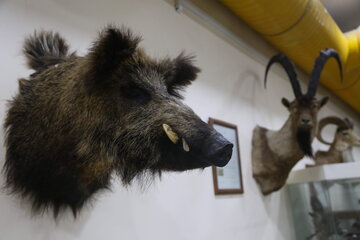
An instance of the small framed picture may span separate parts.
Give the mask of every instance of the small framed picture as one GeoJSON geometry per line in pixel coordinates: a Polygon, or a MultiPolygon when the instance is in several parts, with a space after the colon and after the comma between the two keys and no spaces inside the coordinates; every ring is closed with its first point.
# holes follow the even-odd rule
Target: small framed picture
{"type": "Polygon", "coordinates": [[[224,167],[218,167],[212,166],[214,189],[215,195],[224,194],[241,194],[244,192],[243,185],[242,177],[240,156],[238,136],[237,126],[233,124],[227,123],[223,121],[209,118],[208,124],[213,128],[224,136],[228,140],[234,145],[233,150],[232,156],[228,164],[224,167]]]}

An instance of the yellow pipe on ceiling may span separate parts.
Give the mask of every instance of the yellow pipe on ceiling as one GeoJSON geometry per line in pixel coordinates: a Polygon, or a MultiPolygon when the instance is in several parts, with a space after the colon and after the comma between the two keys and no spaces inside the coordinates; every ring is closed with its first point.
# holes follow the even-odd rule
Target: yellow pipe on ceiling
{"type": "Polygon", "coordinates": [[[311,73],[314,62],[320,51],[326,48],[333,48],[338,52],[343,63],[344,71],[344,82],[341,84],[339,76],[339,71],[335,61],[331,60],[327,63],[321,77],[321,83],[347,103],[358,112],[360,112],[360,29],[352,31],[346,34],[341,31],[335,22],[319,0],[219,0],[279,50],[285,54],[307,73],[311,73]]]}

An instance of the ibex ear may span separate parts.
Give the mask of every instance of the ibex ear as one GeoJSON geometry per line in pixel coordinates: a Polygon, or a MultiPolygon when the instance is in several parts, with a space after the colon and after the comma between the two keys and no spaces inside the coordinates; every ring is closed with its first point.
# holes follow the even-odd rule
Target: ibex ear
{"type": "Polygon", "coordinates": [[[320,109],[322,107],[328,102],[329,98],[330,97],[325,96],[327,97],[323,97],[320,101],[320,109]]]}
{"type": "Polygon", "coordinates": [[[90,85],[96,84],[96,82],[101,81],[101,82],[105,79],[107,79],[120,63],[129,58],[135,51],[137,46],[141,39],[140,37],[134,36],[130,30],[123,27],[121,28],[117,28],[113,26],[107,26],[100,34],[98,40],[94,42],[93,46],[90,50],[90,53],[86,57],[87,62],[85,67],[86,75],[86,79],[88,80],[90,85]]]}
{"type": "Polygon", "coordinates": [[[290,103],[286,98],[282,98],[281,101],[283,105],[287,108],[289,108],[290,107],[290,103]]]}
{"type": "Polygon", "coordinates": [[[180,91],[198,77],[197,76],[197,75],[201,70],[197,67],[193,65],[193,61],[194,57],[192,56],[187,56],[183,53],[181,53],[178,57],[173,60],[172,64],[173,68],[166,80],[166,84],[169,93],[180,98],[182,98],[181,94],[178,92],[180,91]]]}

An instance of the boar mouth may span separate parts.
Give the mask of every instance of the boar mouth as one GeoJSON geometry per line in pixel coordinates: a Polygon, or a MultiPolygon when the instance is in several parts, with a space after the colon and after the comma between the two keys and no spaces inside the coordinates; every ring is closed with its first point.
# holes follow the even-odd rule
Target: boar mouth
{"type": "Polygon", "coordinates": [[[162,154],[162,159],[161,168],[171,170],[185,170],[197,168],[204,168],[213,165],[220,167],[224,166],[231,160],[233,145],[220,134],[213,130],[211,132],[200,139],[195,139],[182,137],[167,124],[163,124],[162,127],[165,133],[160,145],[162,149],[160,151],[162,154]]]}

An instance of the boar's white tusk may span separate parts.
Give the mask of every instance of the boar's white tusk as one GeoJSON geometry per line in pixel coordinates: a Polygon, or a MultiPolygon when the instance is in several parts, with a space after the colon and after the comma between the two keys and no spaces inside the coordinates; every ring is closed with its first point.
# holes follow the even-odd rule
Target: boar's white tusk
{"type": "Polygon", "coordinates": [[[169,139],[175,144],[178,142],[179,138],[177,134],[173,131],[169,125],[165,124],[162,125],[165,132],[169,139]]]}
{"type": "Polygon", "coordinates": [[[184,138],[182,138],[182,142],[183,148],[184,151],[189,152],[190,149],[189,146],[184,138]]]}

